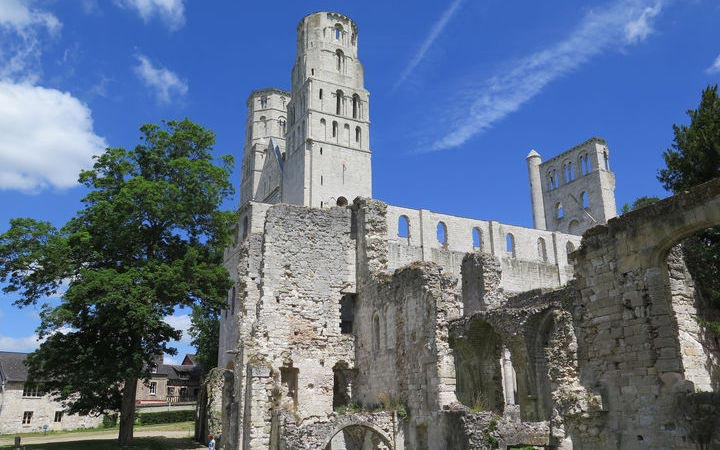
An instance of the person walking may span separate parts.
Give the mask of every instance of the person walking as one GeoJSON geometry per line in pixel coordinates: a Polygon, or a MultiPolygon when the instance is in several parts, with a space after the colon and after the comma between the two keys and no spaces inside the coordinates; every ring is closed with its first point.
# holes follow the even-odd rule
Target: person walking
{"type": "Polygon", "coordinates": [[[209,440],[208,445],[208,450],[216,450],[214,435],[211,432],[208,437],[209,440]]]}

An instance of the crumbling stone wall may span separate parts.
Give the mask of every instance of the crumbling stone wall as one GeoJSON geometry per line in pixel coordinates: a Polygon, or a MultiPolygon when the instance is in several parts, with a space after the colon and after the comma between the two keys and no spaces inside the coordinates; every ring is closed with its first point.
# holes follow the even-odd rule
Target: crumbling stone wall
{"type": "Polygon", "coordinates": [[[715,180],[687,192],[610,221],[607,226],[596,227],[585,234],[582,247],[575,253],[577,282],[580,295],[573,309],[582,384],[596,387],[603,397],[603,408],[606,414],[602,432],[607,440],[596,448],[692,448],[701,440],[682,420],[682,405],[677,399],[695,395],[696,390],[712,387],[713,374],[718,370],[712,342],[702,341],[702,334],[698,332],[696,303],[688,274],[671,249],[684,238],[709,226],[720,224],[720,180],[715,180]]]}

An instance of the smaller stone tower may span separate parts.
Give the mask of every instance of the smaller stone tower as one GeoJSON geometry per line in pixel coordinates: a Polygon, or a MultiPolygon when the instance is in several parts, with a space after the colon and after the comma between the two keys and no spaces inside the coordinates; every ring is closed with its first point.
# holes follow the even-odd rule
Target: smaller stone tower
{"type": "Polygon", "coordinates": [[[605,139],[595,137],[543,163],[538,153],[532,150],[527,157],[535,228],[580,235],[595,225],[603,224],[617,215],[614,192],[615,186],[615,177],[609,166],[609,152],[605,139]]]}
{"type": "Polygon", "coordinates": [[[290,100],[290,93],[279,89],[270,88],[253,91],[247,100],[248,112],[247,116],[246,137],[242,167],[240,198],[240,207],[251,201],[270,203],[277,203],[280,199],[280,189],[282,173],[282,156],[285,151],[285,137],[287,125],[287,105],[290,100]]]}

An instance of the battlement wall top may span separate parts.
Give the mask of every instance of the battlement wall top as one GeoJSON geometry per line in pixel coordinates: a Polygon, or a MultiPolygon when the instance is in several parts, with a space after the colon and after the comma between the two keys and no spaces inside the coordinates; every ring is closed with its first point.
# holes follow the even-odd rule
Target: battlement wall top
{"type": "Polygon", "coordinates": [[[573,154],[588,147],[593,144],[599,144],[597,145],[607,146],[606,139],[599,137],[591,137],[591,138],[545,161],[541,165],[541,167],[545,167],[549,165],[553,165],[559,161],[565,159],[569,157],[573,154]]]}

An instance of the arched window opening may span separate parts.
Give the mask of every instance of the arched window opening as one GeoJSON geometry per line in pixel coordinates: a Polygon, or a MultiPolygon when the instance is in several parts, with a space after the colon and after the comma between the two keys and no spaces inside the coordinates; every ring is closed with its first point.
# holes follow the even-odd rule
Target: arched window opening
{"type": "Polygon", "coordinates": [[[552,176],[550,172],[549,171],[546,178],[547,186],[548,190],[553,190],[553,183],[552,176]]]}
{"type": "Polygon", "coordinates": [[[267,135],[267,121],[265,116],[261,116],[260,119],[261,124],[262,128],[262,131],[264,135],[267,135]]]}
{"type": "Polygon", "coordinates": [[[574,251],[575,251],[575,247],[573,243],[569,241],[568,241],[566,245],[566,254],[568,254],[568,255],[574,251]]]}
{"type": "Polygon", "coordinates": [[[553,169],[552,173],[553,185],[553,189],[557,189],[559,186],[559,179],[557,173],[557,171],[553,169]]]}
{"type": "Polygon", "coordinates": [[[246,215],[243,219],[242,228],[242,239],[245,239],[247,236],[249,232],[248,225],[248,218],[246,215]]]}
{"type": "Polygon", "coordinates": [[[267,108],[268,104],[268,97],[266,96],[262,96],[260,99],[260,105],[262,109],[267,108]]]}
{"type": "Polygon", "coordinates": [[[341,116],[343,96],[345,96],[344,95],[342,90],[337,90],[336,93],[336,114],[341,116]]]}
{"type": "Polygon", "coordinates": [[[279,123],[280,131],[283,136],[286,134],[287,128],[287,123],[285,118],[284,117],[280,117],[278,123],[279,123]]]}
{"type": "Polygon", "coordinates": [[[323,89],[319,89],[319,99],[322,100],[323,98],[323,89]]]}
{"type": "Polygon", "coordinates": [[[315,68],[311,69],[311,75],[314,76],[314,69],[315,68]]]}
{"type": "Polygon", "coordinates": [[[588,195],[586,192],[582,192],[581,195],[581,203],[583,208],[589,208],[589,204],[588,195]]]}
{"type": "Polygon", "coordinates": [[[341,36],[342,36],[343,28],[341,24],[337,24],[336,23],[334,33],[335,31],[335,38],[336,40],[340,40],[341,36]]]}
{"type": "Polygon", "coordinates": [[[507,233],[506,238],[506,252],[510,253],[514,258],[516,254],[516,252],[515,239],[513,234],[511,233],[507,233]]]}
{"type": "Polygon", "coordinates": [[[537,244],[538,248],[538,255],[543,262],[547,262],[548,258],[547,257],[547,252],[545,240],[541,237],[542,238],[538,238],[537,244]]]}
{"type": "Polygon", "coordinates": [[[355,375],[355,370],[349,368],[347,363],[343,361],[339,361],[333,368],[333,408],[339,408],[349,405],[351,401],[351,391],[353,382],[355,375]]]}
{"type": "Polygon", "coordinates": [[[373,319],[373,336],[372,347],[374,351],[379,351],[381,347],[380,342],[381,335],[380,334],[380,320],[378,315],[376,314],[373,319]]]}
{"type": "Polygon", "coordinates": [[[574,167],[572,162],[568,162],[567,168],[568,172],[567,176],[568,180],[569,181],[573,181],[575,178],[574,167]]]}
{"type": "Polygon", "coordinates": [[[476,227],[472,229],[473,248],[477,250],[478,250],[482,248],[482,233],[480,229],[476,227]]]}
{"type": "Polygon", "coordinates": [[[555,215],[556,219],[562,219],[564,216],[564,210],[562,205],[559,201],[555,206],[555,215]]]}
{"type": "Polygon", "coordinates": [[[324,182],[324,178],[321,174],[320,179],[320,185],[323,186],[324,182]]]}
{"type": "Polygon", "coordinates": [[[320,151],[319,152],[321,156],[323,153],[323,149],[324,148],[320,147],[320,151]]]}
{"type": "Polygon", "coordinates": [[[581,171],[582,175],[587,175],[590,171],[590,163],[589,156],[586,152],[586,154],[582,154],[579,159],[579,163],[581,168],[581,171]]]}
{"type": "Polygon", "coordinates": [[[444,246],[448,245],[447,244],[447,227],[445,223],[443,222],[438,222],[437,228],[436,231],[436,237],[438,242],[444,246]]]}
{"type": "Polygon", "coordinates": [[[578,234],[579,229],[580,225],[578,221],[576,220],[571,220],[568,226],[568,233],[571,234],[578,234]]]}
{"type": "Polygon", "coordinates": [[[410,229],[409,220],[407,216],[401,215],[398,220],[398,229],[397,236],[400,238],[406,238],[409,242],[410,234],[410,229]]]}
{"type": "Polygon", "coordinates": [[[338,134],[338,123],[335,121],[333,121],[332,126],[332,137],[336,138],[338,134]]]}
{"type": "Polygon", "coordinates": [[[604,153],[603,151],[604,166],[606,171],[609,171],[609,160],[607,151],[605,151],[604,153]]]}
{"type": "Polygon", "coordinates": [[[360,127],[356,127],[355,132],[355,141],[356,143],[361,144],[361,129],[360,127]]]}
{"type": "Polygon", "coordinates": [[[336,205],[340,207],[344,207],[348,205],[348,200],[343,196],[338,197],[338,198],[336,202],[336,205]]]}
{"type": "Polygon", "coordinates": [[[359,110],[359,105],[360,103],[358,94],[354,94],[353,97],[353,118],[357,119],[358,118],[359,110]]]}
{"type": "Polygon", "coordinates": [[[340,73],[342,71],[344,60],[344,54],[339,48],[336,52],[336,63],[337,69],[340,73]]]}
{"type": "MultiPolygon", "coordinates": [[[[324,141],[327,137],[326,128],[326,122],[324,118],[320,120],[321,132],[321,136],[324,141]]],[[[322,151],[321,149],[321,153],[322,155],[322,151]]]]}
{"type": "Polygon", "coordinates": [[[348,145],[350,145],[351,140],[349,139],[351,138],[350,133],[350,128],[349,124],[344,124],[344,129],[343,142],[347,144],[348,145]]]}

